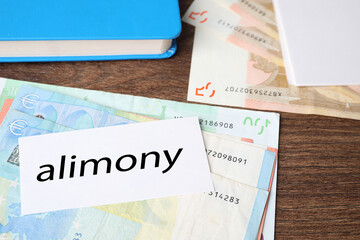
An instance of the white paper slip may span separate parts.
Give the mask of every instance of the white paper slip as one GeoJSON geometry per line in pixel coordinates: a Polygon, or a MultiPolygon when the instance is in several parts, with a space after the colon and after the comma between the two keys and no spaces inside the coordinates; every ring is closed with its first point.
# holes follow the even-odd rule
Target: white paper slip
{"type": "Polygon", "coordinates": [[[360,0],[290,0],[273,0],[274,8],[279,30],[281,43],[287,75],[289,83],[299,86],[342,85],[356,85],[360,84],[360,80],[358,70],[358,58],[360,54],[360,46],[359,48],[360,36],[359,26],[360,18],[360,0]]]}
{"type": "Polygon", "coordinates": [[[21,203],[21,215],[73,208],[111,204],[178,195],[192,194],[209,191],[213,189],[208,162],[198,120],[196,117],[149,122],[51,134],[19,138],[20,159],[21,203]]]}
{"type": "Polygon", "coordinates": [[[247,185],[269,191],[269,189],[275,165],[276,154],[272,151],[266,150],[266,147],[261,146],[251,143],[244,142],[239,140],[235,140],[235,137],[229,137],[213,133],[203,132],[203,135],[211,171],[211,172],[247,185]]]}

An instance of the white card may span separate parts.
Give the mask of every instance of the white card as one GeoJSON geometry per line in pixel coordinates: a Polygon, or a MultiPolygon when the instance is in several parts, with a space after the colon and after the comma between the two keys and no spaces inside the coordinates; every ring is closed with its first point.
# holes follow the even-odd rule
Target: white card
{"type": "Polygon", "coordinates": [[[277,20],[285,65],[289,83],[299,86],[349,85],[356,85],[360,84],[360,80],[358,70],[358,60],[360,53],[359,43],[360,39],[359,25],[360,17],[359,13],[360,9],[360,0],[290,0],[273,0],[277,20]]]}
{"type": "Polygon", "coordinates": [[[66,132],[19,138],[20,162],[21,198],[21,207],[22,215],[65,209],[111,204],[171,196],[207,192],[213,190],[212,182],[207,157],[197,117],[158,121],[66,132]]]}

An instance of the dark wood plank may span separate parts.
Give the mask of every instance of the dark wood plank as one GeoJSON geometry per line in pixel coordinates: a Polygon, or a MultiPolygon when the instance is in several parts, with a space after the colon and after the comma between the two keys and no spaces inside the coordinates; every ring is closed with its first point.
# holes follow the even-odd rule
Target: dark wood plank
{"type": "MultiPolygon", "coordinates": [[[[281,127],[280,138],[276,219],[276,239],[357,239],[360,234],[360,121],[322,116],[281,113],[281,127]]],[[[27,63],[0,63],[0,76],[8,78],[75,87],[174,100],[186,102],[194,29],[184,23],[182,33],[178,41],[178,51],[173,58],[164,60],[143,60],[92,62],[27,63]]],[[[184,0],[179,2],[182,15],[190,4],[192,0],[184,0]]]]}

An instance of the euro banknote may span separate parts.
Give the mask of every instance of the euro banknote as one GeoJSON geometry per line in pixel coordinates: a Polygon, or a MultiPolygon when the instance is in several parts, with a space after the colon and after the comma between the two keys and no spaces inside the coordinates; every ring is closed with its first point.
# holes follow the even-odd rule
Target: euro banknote
{"type": "Polygon", "coordinates": [[[40,135],[48,133],[68,131],[72,129],[70,129],[53,123],[53,122],[39,118],[14,110],[10,110],[7,114],[6,117],[0,127],[0,176],[14,181],[19,179],[19,157],[18,138],[22,136],[27,136],[40,135]]]}
{"type": "MultiPolygon", "coordinates": [[[[10,179],[0,178],[0,184],[4,183],[0,195],[5,196],[5,204],[0,204],[0,223],[4,226],[0,232],[11,237],[21,234],[28,238],[45,239],[51,234],[63,237],[60,239],[70,239],[77,236],[84,236],[94,239],[99,239],[119,233],[118,228],[125,228],[121,238],[114,239],[151,239],[148,235],[151,230],[155,239],[185,239],[180,237],[184,232],[184,228],[188,229],[186,235],[190,238],[197,237],[191,230],[194,226],[200,230],[206,221],[210,224],[213,220],[207,216],[202,216],[203,221],[196,224],[189,221],[196,216],[187,216],[190,208],[195,209],[202,207],[204,211],[211,215],[211,209],[222,209],[221,213],[217,212],[219,222],[214,229],[217,236],[225,236],[229,233],[240,236],[244,239],[254,239],[257,233],[266,202],[268,191],[249,186],[217,175],[213,175],[215,189],[213,193],[184,196],[179,199],[175,198],[170,198],[122,204],[94,207],[98,210],[86,208],[75,210],[58,211],[44,214],[29,215],[35,218],[37,222],[43,221],[41,227],[26,229],[26,226],[34,224],[34,219],[28,216],[19,216],[19,208],[20,202],[19,193],[15,191],[18,184],[18,167],[17,165],[12,173],[10,179]],[[142,219],[138,219],[139,215],[144,214],[139,208],[144,203],[155,208],[152,213],[161,215],[162,219],[161,228],[151,221],[143,223],[142,219]],[[138,234],[128,234],[127,232],[139,222],[143,224],[138,234]],[[108,213],[120,216],[118,218],[111,216],[109,221],[105,221],[101,226],[93,223],[106,217],[108,213]],[[231,218],[241,225],[222,225],[221,221],[229,221],[231,218]],[[52,223],[62,227],[61,231],[53,227],[52,223]],[[99,228],[107,228],[106,236],[99,228]],[[124,221],[121,217],[127,218],[129,222],[124,221]],[[46,232],[39,237],[39,232],[46,232]],[[127,213],[128,208],[133,209],[127,213]],[[53,217],[58,220],[51,221],[53,217]],[[213,201],[214,196],[218,201],[213,201]],[[131,220],[136,223],[130,224],[131,220]],[[193,203],[197,203],[196,208],[193,203]],[[173,214],[163,214],[168,212],[173,214]]],[[[8,141],[9,138],[16,138],[27,136],[31,131],[26,130],[40,128],[36,134],[44,134],[64,129],[55,123],[51,125],[47,120],[22,113],[12,109],[6,116],[4,122],[28,121],[26,128],[18,129],[15,135],[12,131],[12,136],[7,135],[1,140],[7,142],[7,148],[12,149],[17,145],[17,141],[8,141]],[[39,121],[45,123],[39,125],[39,121]]],[[[209,235],[209,231],[199,231],[195,234],[209,235]]],[[[9,125],[2,124],[1,128],[12,129],[9,125]]],[[[150,213],[150,216],[142,216],[148,218],[153,217],[150,213]]],[[[210,138],[217,135],[211,134],[210,138]]],[[[271,167],[267,171],[272,172],[271,167]]],[[[265,170],[261,166],[261,171],[265,170]]]]}
{"type": "Polygon", "coordinates": [[[235,47],[215,37],[210,31],[206,31],[206,29],[196,28],[195,34],[188,92],[188,100],[197,102],[260,109],[272,110],[308,114],[317,114],[345,118],[360,119],[360,86],[319,87],[296,87],[288,84],[284,68],[270,62],[243,49],[235,47]]]}
{"type": "Polygon", "coordinates": [[[175,226],[172,240],[195,239],[209,239],[213,240],[222,239],[257,239],[257,231],[266,202],[266,200],[269,192],[243,184],[233,184],[232,180],[212,174],[212,178],[214,182],[214,191],[198,195],[186,196],[186,200],[192,203],[186,208],[188,209],[182,217],[183,222],[175,226]],[[253,208],[237,208],[236,205],[249,206],[253,206],[253,208]],[[232,225],[230,229],[223,226],[232,225]],[[224,204],[219,205],[218,202],[223,202],[224,204]]]}
{"type": "Polygon", "coordinates": [[[203,132],[203,137],[210,166],[211,172],[250,186],[259,188],[265,190],[269,190],[273,170],[275,162],[275,153],[266,149],[266,147],[232,139],[222,135],[205,132],[203,132]]]}
{"type": "Polygon", "coordinates": [[[198,28],[205,28],[210,30],[221,39],[255,54],[260,56],[281,66],[284,66],[284,62],[282,56],[280,44],[277,40],[266,35],[254,27],[244,18],[227,9],[221,4],[214,0],[195,0],[183,16],[182,21],[190,24],[198,28]]]}
{"type": "Polygon", "coordinates": [[[177,211],[177,201],[170,198],[157,199],[146,201],[123,204],[112,206],[101,206],[105,209],[99,209],[95,207],[56,211],[40,214],[34,214],[21,216],[20,211],[21,204],[20,199],[19,182],[10,180],[0,177],[0,194],[1,198],[0,209],[0,237],[11,240],[20,239],[54,240],[61,239],[67,240],[82,239],[106,239],[119,240],[148,239],[153,240],[158,239],[163,240],[171,238],[171,230],[175,223],[177,211]]]}
{"type": "Polygon", "coordinates": [[[55,92],[72,97],[77,98],[116,110],[114,110],[114,114],[122,117],[127,116],[128,120],[136,118],[143,122],[144,116],[156,119],[167,119],[185,117],[198,116],[200,125],[203,130],[210,132],[245,138],[251,140],[255,143],[277,149],[279,138],[279,129],[280,115],[277,113],[228,108],[197,104],[185,103],[173,101],[121,94],[90,90],[50,85],[0,78],[0,100],[1,114],[5,115],[9,108],[10,103],[5,106],[5,102],[13,102],[23,85],[28,85],[48,91],[55,92]]]}
{"type": "Polygon", "coordinates": [[[266,201],[268,192],[239,183],[234,182],[223,177],[214,175],[213,180],[215,188],[215,192],[178,197],[155,199],[145,201],[59,211],[21,216],[20,211],[20,196],[18,182],[0,177],[0,192],[1,196],[0,213],[0,237],[11,239],[34,239],[41,240],[62,239],[66,240],[81,239],[107,239],[124,240],[142,239],[151,240],[174,239],[199,239],[198,236],[211,236],[206,239],[235,239],[230,237],[236,236],[240,239],[255,239],[258,231],[257,226],[259,225],[266,201]],[[212,228],[204,228],[205,225],[212,228]],[[235,222],[229,224],[230,220],[235,222]],[[196,228],[196,232],[191,230],[196,228]],[[185,234],[186,238],[182,238],[185,234]]]}
{"type": "Polygon", "coordinates": [[[226,6],[237,14],[243,17],[252,23],[252,25],[259,29],[270,36],[278,40],[279,40],[279,36],[276,23],[275,15],[273,11],[272,1],[241,0],[218,0],[226,5],[226,6]]]}
{"type": "Polygon", "coordinates": [[[134,121],[115,115],[116,111],[84,100],[68,96],[54,92],[44,90],[27,85],[23,85],[17,94],[17,96],[12,104],[11,108],[28,114],[42,118],[73,129],[84,129],[98,127],[119,125],[131,123],[134,123],[134,121]]]}
{"type": "MultiPolygon", "coordinates": [[[[79,98],[125,112],[132,112],[134,116],[139,114],[158,119],[168,119],[182,117],[198,116],[200,120],[201,129],[211,132],[235,136],[244,138],[257,144],[268,146],[272,150],[277,151],[279,138],[279,114],[266,112],[252,111],[240,109],[235,109],[179,102],[135,96],[98,91],[34,83],[0,78],[0,105],[2,108],[0,116],[6,113],[20,88],[23,84],[27,84],[44,89],[53,91],[79,98]]],[[[264,227],[264,239],[274,239],[275,215],[276,183],[277,172],[275,168],[274,177],[269,199],[264,227]]]]}

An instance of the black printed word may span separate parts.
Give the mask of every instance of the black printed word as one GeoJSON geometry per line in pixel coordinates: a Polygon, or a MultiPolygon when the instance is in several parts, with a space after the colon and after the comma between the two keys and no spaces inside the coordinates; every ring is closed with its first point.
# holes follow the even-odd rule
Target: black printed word
{"type": "MultiPolygon", "coordinates": [[[[97,160],[95,159],[81,160],[80,165],[80,169],[79,176],[83,177],[85,173],[85,168],[90,162],[93,169],[93,175],[97,175],[100,162],[103,162],[103,164],[106,164],[106,173],[110,173],[112,166],[112,161],[109,157],[104,157],[97,160]]],[[[117,170],[121,172],[126,172],[131,170],[135,167],[137,163],[137,158],[133,155],[127,154],[118,158],[114,165],[117,170]],[[124,163],[121,165],[122,161],[128,163],[130,162],[130,166],[124,167],[124,163]]],[[[50,164],[46,164],[39,167],[41,168],[46,170],[41,172],[37,175],[37,181],[42,182],[55,179],[54,178],[55,167],[50,164]]],[[[159,167],[160,163],[160,153],[156,151],[152,151],[147,153],[142,153],[140,163],[140,169],[145,169],[145,164],[147,159],[151,156],[155,161],[155,168],[159,167]]],[[[173,166],[184,148],[179,148],[173,159],[167,149],[163,151],[163,152],[168,163],[168,167],[162,171],[163,174],[169,171],[173,166]]],[[[66,161],[66,155],[61,156],[59,175],[59,179],[63,179],[64,177],[66,161]]],[[[75,173],[75,169],[76,161],[71,161],[70,164],[69,178],[73,178],[75,173]]],[[[70,158],[73,160],[77,157],[74,155],[70,158]]]]}

